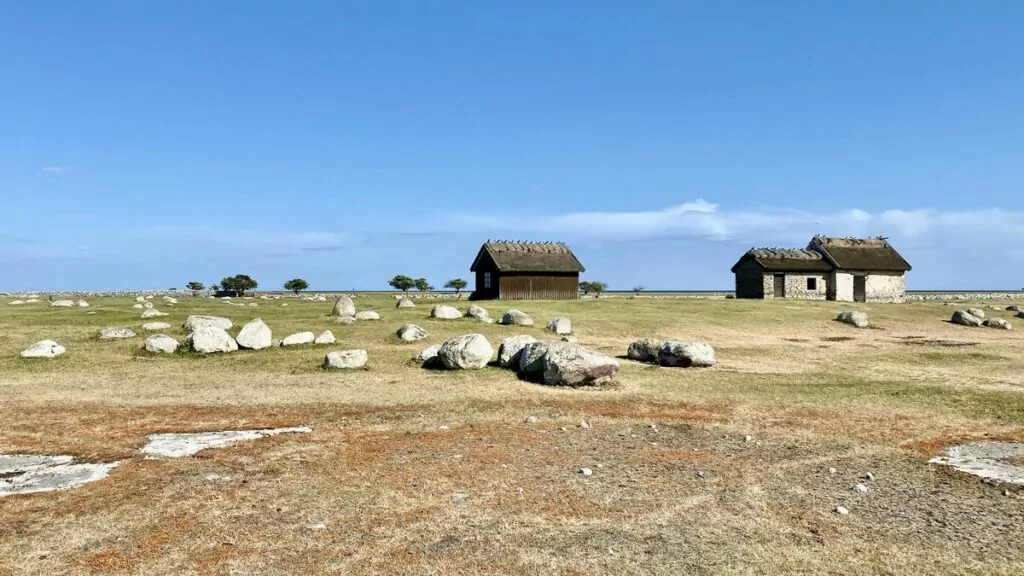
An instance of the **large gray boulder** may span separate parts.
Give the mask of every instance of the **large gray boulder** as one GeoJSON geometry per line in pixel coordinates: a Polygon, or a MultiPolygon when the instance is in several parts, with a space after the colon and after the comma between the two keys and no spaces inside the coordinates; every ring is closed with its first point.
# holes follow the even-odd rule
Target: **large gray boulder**
{"type": "Polygon", "coordinates": [[[132,338],[136,336],[136,333],[132,330],[128,328],[103,328],[99,334],[99,338],[103,340],[132,338]]]}
{"type": "Polygon", "coordinates": [[[142,312],[141,318],[145,319],[157,317],[162,317],[170,315],[154,308],[152,309],[147,309],[142,312]]]}
{"type": "Polygon", "coordinates": [[[533,319],[527,314],[515,309],[509,309],[503,316],[500,323],[504,325],[529,326],[532,326],[534,323],[533,319]]]}
{"type": "Polygon", "coordinates": [[[141,327],[144,331],[148,331],[150,332],[170,329],[171,325],[166,322],[147,322],[149,323],[144,323],[141,327]]]}
{"type": "Polygon", "coordinates": [[[982,319],[964,310],[956,310],[953,314],[950,321],[955,324],[966,326],[977,327],[982,325],[982,319]]]}
{"type": "Polygon", "coordinates": [[[419,352],[415,358],[416,361],[422,363],[430,361],[437,358],[440,348],[440,344],[425,347],[419,352]]]}
{"type": "Polygon", "coordinates": [[[194,331],[203,326],[212,326],[225,331],[231,329],[233,325],[231,320],[227,318],[203,315],[189,315],[186,319],[182,326],[183,331],[194,331]]]}
{"type": "Polygon", "coordinates": [[[487,309],[475,304],[471,304],[466,311],[465,316],[475,318],[475,319],[487,322],[491,320],[487,309]]]}
{"type": "Polygon", "coordinates": [[[381,319],[379,314],[375,311],[369,310],[361,311],[355,314],[355,319],[361,321],[376,321],[381,319]]]}
{"type": "Polygon", "coordinates": [[[588,386],[597,385],[613,379],[619,371],[619,362],[615,359],[603,354],[592,351],[575,344],[566,343],[558,346],[549,346],[547,352],[543,358],[543,366],[542,381],[548,385],[575,386],[588,386]]]}
{"type": "Polygon", "coordinates": [[[837,321],[849,324],[863,329],[869,325],[868,317],[865,312],[853,310],[844,311],[839,314],[836,319],[837,321]]]}
{"type": "Polygon", "coordinates": [[[553,317],[546,326],[546,329],[558,335],[568,335],[572,333],[572,329],[571,320],[567,317],[553,317]]]}
{"type": "Polygon", "coordinates": [[[452,337],[443,342],[438,351],[438,357],[444,366],[449,369],[480,369],[486,367],[495,352],[486,337],[480,334],[467,334],[452,337]]]}
{"type": "Polygon", "coordinates": [[[500,366],[504,368],[518,368],[519,362],[519,355],[526,346],[537,341],[535,337],[528,335],[517,335],[504,338],[499,346],[498,353],[498,361],[500,366]]]}
{"type": "Polygon", "coordinates": [[[1007,330],[1011,330],[1012,326],[1010,322],[1004,319],[1000,318],[990,318],[985,320],[983,324],[987,327],[996,328],[1007,330]]]}
{"type": "Polygon", "coordinates": [[[412,299],[404,296],[397,300],[396,308],[413,308],[416,306],[412,299]]]}
{"type": "Polygon", "coordinates": [[[716,365],[716,358],[714,350],[711,345],[703,342],[688,342],[668,341],[663,344],[659,354],[659,362],[662,366],[675,367],[710,367],[716,365]]]}
{"type": "Polygon", "coordinates": [[[566,346],[572,344],[557,342],[536,341],[525,345],[518,354],[519,359],[517,371],[521,374],[526,375],[537,374],[542,372],[544,367],[543,360],[545,356],[551,347],[566,346]]]}
{"type": "Polygon", "coordinates": [[[429,336],[429,334],[423,327],[413,324],[406,324],[397,330],[396,335],[398,338],[404,341],[415,341],[423,339],[429,336]]]}
{"type": "Polygon", "coordinates": [[[986,315],[983,309],[977,308],[970,308],[966,310],[966,312],[977,318],[984,320],[986,315]]]}
{"type": "Polygon", "coordinates": [[[642,362],[657,362],[659,353],[663,343],[662,341],[654,338],[646,338],[630,343],[627,350],[627,358],[642,362]]]}
{"type": "Polygon", "coordinates": [[[144,346],[148,352],[157,353],[172,354],[177,351],[179,344],[174,338],[163,334],[151,335],[146,340],[144,346]]]}
{"type": "Polygon", "coordinates": [[[281,346],[289,346],[311,344],[315,342],[316,336],[312,331],[305,331],[298,333],[292,334],[284,338],[281,343],[281,346]]]}
{"type": "Polygon", "coordinates": [[[357,369],[362,368],[367,364],[368,358],[368,354],[366,350],[358,349],[348,350],[330,352],[325,356],[324,367],[331,369],[357,369]]]}
{"type": "Polygon", "coordinates": [[[333,308],[332,315],[340,317],[353,317],[356,313],[356,308],[352,299],[346,295],[341,295],[336,301],[333,308]]]}
{"type": "Polygon", "coordinates": [[[331,330],[325,330],[314,339],[314,344],[331,344],[336,342],[336,338],[331,330]]]}
{"type": "Polygon", "coordinates": [[[265,349],[271,347],[273,338],[271,329],[261,318],[257,318],[243,325],[236,338],[236,342],[240,348],[255,350],[265,349]]]}
{"type": "Polygon", "coordinates": [[[208,324],[199,326],[186,338],[185,342],[188,347],[195,352],[204,354],[233,352],[237,350],[238,346],[235,340],[223,329],[213,325],[208,324]]]}
{"type": "Polygon", "coordinates": [[[20,356],[24,358],[52,358],[61,355],[66,351],[64,347],[52,340],[44,340],[35,343],[20,353],[20,356]]]}
{"type": "Polygon", "coordinates": [[[462,317],[462,314],[454,307],[447,305],[434,305],[430,312],[430,317],[437,319],[457,319],[462,317]]]}
{"type": "Polygon", "coordinates": [[[72,300],[61,299],[59,300],[53,300],[50,304],[50,306],[55,307],[75,307],[76,303],[72,300]]]}

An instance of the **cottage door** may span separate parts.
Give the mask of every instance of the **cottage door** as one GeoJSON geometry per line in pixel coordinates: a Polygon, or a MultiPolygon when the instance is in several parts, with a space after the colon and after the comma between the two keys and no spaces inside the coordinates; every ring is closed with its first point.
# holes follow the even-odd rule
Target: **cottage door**
{"type": "Polygon", "coordinates": [[[854,293],[853,298],[855,302],[866,302],[866,276],[859,275],[853,277],[853,291],[854,293]]]}
{"type": "Polygon", "coordinates": [[[785,274],[774,274],[774,298],[786,298],[785,289],[785,274]]]}

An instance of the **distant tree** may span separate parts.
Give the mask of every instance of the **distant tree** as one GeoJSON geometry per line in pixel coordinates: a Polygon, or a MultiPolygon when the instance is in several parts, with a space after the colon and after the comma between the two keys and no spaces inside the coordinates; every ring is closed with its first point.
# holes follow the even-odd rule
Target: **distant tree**
{"type": "Polygon", "coordinates": [[[641,285],[638,285],[633,288],[635,295],[638,295],[645,290],[645,287],[641,285]]]}
{"type": "Polygon", "coordinates": [[[240,274],[231,277],[226,277],[221,280],[221,288],[224,290],[237,292],[239,296],[243,296],[245,292],[257,288],[258,283],[248,275],[240,274]]]}
{"type": "Polygon", "coordinates": [[[454,289],[458,295],[468,284],[466,280],[459,278],[454,279],[450,280],[445,284],[445,288],[454,289]]]}
{"type": "Polygon", "coordinates": [[[414,286],[418,291],[423,292],[431,290],[432,288],[426,278],[418,278],[414,280],[414,286]]]}
{"type": "Polygon", "coordinates": [[[194,296],[198,296],[199,292],[201,292],[205,287],[203,283],[198,281],[191,281],[186,284],[186,288],[192,291],[194,296]]]}
{"type": "Polygon", "coordinates": [[[595,297],[599,297],[602,292],[606,290],[608,284],[598,281],[584,281],[579,283],[579,287],[583,294],[587,295],[592,292],[595,294],[595,297]]]}
{"type": "Polygon", "coordinates": [[[414,280],[411,277],[403,275],[396,275],[387,283],[395,289],[407,292],[416,285],[414,280]]]}
{"type": "Polygon", "coordinates": [[[283,284],[284,289],[289,290],[296,294],[297,294],[301,291],[309,288],[309,283],[303,279],[298,278],[287,281],[283,284]]]}
{"type": "Polygon", "coordinates": [[[219,284],[212,284],[210,287],[211,290],[215,292],[220,291],[221,288],[219,284]]]}

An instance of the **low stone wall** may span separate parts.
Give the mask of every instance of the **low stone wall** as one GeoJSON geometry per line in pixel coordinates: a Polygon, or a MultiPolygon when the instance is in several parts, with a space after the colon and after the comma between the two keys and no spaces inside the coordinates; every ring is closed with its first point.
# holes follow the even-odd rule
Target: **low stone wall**
{"type": "Polygon", "coordinates": [[[975,301],[998,300],[1015,300],[1024,301],[1024,291],[1017,292],[958,292],[936,293],[909,293],[905,296],[907,301],[975,301]]]}

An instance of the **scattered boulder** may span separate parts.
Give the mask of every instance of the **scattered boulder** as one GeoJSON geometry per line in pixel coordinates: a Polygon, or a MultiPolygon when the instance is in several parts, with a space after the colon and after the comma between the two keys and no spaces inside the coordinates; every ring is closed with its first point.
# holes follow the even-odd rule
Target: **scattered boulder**
{"type": "Polygon", "coordinates": [[[132,330],[128,328],[105,328],[100,331],[99,338],[103,340],[132,338],[136,336],[136,333],[132,330]]]}
{"type": "Polygon", "coordinates": [[[340,316],[336,318],[336,323],[341,324],[347,325],[352,324],[356,322],[356,316],[340,316]]]}
{"type": "Polygon", "coordinates": [[[305,331],[298,333],[292,334],[286,337],[282,341],[281,346],[290,346],[308,344],[314,343],[316,337],[312,331],[305,331]]]}
{"type": "Polygon", "coordinates": [[[145,307],[141,304],[137,303],[135,304],[133,304],[132,307],[134,309],[142,309],[145,307]]]}
{"type": "Polygon", "coordinates": [[[331,330],[325,330],[314,339],[314,344],[332,344],[336,342],[336,338],[331,330]]]}
{"type": "Polygon", "coordinates": [[[438,344],[425,347],[419,352],[415,358],[417,362],[425,363],[437,358],[441,345],[438,344]]]}
{"type": "Polygon", "coordinates": [[[324,367],[331,369],[357,369],[362,368],[368,363],[368,354],[366,350],[358,349],[350,350],[336,351],[328,353],[325,358],[324,367]]]}
{"type": "Polygon", "coordinates": [[[213,316],[199,315],[189,315],[186,319],[182,327],[184,331],[194,331],[200,327],[205,326],[213,326],[225,331],[231,329],[233,325],[231,320],[227,318],[213,316]]]}
{"type": "Polygon", "coordinates": [[[528,335],[518,335],[509,337],[503,339],[498,350],[498,361],[500,366],[505,368],[512,367],[517,367],[519,364],[519,355],[526,346],[537,341],[535,337],[528,335]]]}
{"type": "Polygon", "coordinates": [[[540,341],[536,341],[525,345],[521,350],[519,354],[518,373],[525,375],[536,374],[542,372],[544,367],[543,360],[550,347],[555,346],[566,346],[571,344],[540,341]]]}
{"type": "Polygon", "coordinates": [[[415,341],[423,339],[429,336],[429,334],[423,327],[413,324],[406,324],[397,330],[396,334],[398,338],[404,341],[415,341]]]}
{"type": "Polygon", "coordinates": [[[490,321],[489,311],[481,306],[475,304],[471,304],[468,308],[465,314],[466,317],[471,317],[483,321],[490,321]]]}
{"type": "Polygon", "coordinates": [[[1011,306],[1007,306],[1005,310],[1008,311],[1017,312],[1021,312],[1022,310],[1020,305],[1009,305],[1011,306]]]}
{"type": "Polygon", "coordinates": [[[348,296],[342,294],[336,301],[333,308],[332,315],[339,317],[353,317],[356,313],[355,305],[352,299],[348,296]]]}
{"type": "Polygon", "coordinates": [[[272,343],[272,330],[261,318],[257,318],[242,326],[236,338],[236,341],[239,347],[244,349],[259,350],[269,348],[272,343]]]}
{"type": "Polygon", "coordinates": [[[450,338],[442,343],[438,352],[438,356],[445,367],[449,369],[480,369],[485,367],[490,361],[495,352],[486,337],[480,334],[465,334],[450,338]]]}
{"type": "Polygon", "coordinates": [[[702,342],[689,342],[667,341],[661,347],[658,358],[661,365],[671,367],[679,366],[684,367],[710,367],[715,365],[716,359],[714,350],[709,344],[702,342]]]}
{"type": "Polygon", "coordinates": [[[75,304],[79,307],[89,307],[90,305],[87,301],[83,299],[79,299],[75,304]]]}
{"type": "Polygon", "coordinates": [[[849,311],[844,311],[839,314],[836,319],[837,321],[849,324],[859,328],[863,328],[868,327],[869,323],[868,317],[866,313],[862,311],[848,310],[849,311]]]}
{"type": "Polygon", "coordinates": [[[149,352],[171,354],[175,353],[179,347],[179,343],[172,337],[162,334],[157,334],[147,338],[144,345],[145,349],[149,352]]]}
{"type": "Polygon", "coordinates": [[[165,322],[150,322],[148,323],[144,323],[141,328],[146,331],[153,331],[166,330],[172,327],[170,324],[165,322]]]}
{"type": "Polygon", "coordinates": [[[430,317],[437,319],[457,319],[462,317],[462,314],[454,307],[447,305],[434,305],[430,312],[430,317]]]}
{"type": "Polygon", "coordinates": [[[35,343],[20,353],[20,356],[24,358],[52,358],[61,355],[66,351],[64,347],[52,340],[44,340],[35,343]]]}
{"type": "Polygon", "coordinates": [[[965,311],[975,317],[983,320],[986,316],[985,312],[979,308],[970,308],[965,311]]]}
{"type": "Polygon", "coordinates": [[[154,308],[154,304],[152,302],[148,302],[148,301],[144,303],[143,306],[146,309],[150,309],[154,308]]]}
{"type": "Polygon", "coordinates": [[[145,318],[162,317],[170,315],[160,311],[154,308],[155,309],[147,309],[142,312],[141,317],[145,318]]]}
{"type": "Polygon", "coordinates": [[[534,323],[533,319],[527,314],[515,309],[509,309],[503,316],[500,323],[504,325],[529,326],[532,326],[534,323]]]}
{"type": "Polygon", "coordinates": [[[195,352],[204,354],[215,353],[223,353],[235,351],[239,348],[236,342],[224,329],[211,324],[205,324],[197,327],[186,339],[185,343],[195,352]]]}
{"type": "Polygon", "coordinates": [[[413,308],[417,305],[409,298],[404,296],[397,300],[396,308],[413,308]]]}
{"type": "Polygon", "coordinates": [[[553,317],[546,326],[546,329],[558,335],[568,335],[572,333],[572,329],[571,320],[567,317],[553,317]]]}
{"type": "Polygon", "coordinates": [[[627,349],[627,358],[642,362],[657,362],[658,358],[663,342],[654,338],[646,338],[632,342],[627,349]]]}
{"type": "Polygon", "coordinates": [[[355,319],[362,321],[372,321],[381,320],[380,316],[378,312],[370,310],[366,310],[355,313],[355,319]]]}
{"type": "Polygon", "coordinates": [[[22,300],[17,299],[9,302],[7,303],[10,305],[22,305],[26,303],[22,300]]]}
{"type": "Polygon", "coordinates": [[[983,325],[987,327],[996,328],[1007,330],[1010,330],[1012,327],[1009,321],[1001,318],[989,318],[984,321],[983,325]]]}
{"type": "Polygon", "coordinates": [[[76,305],[74,301],[70,300],[60,299],[62,300],[55,300],[50,303],[50,306],[55,307],[75,307],[76,305]]]}
{"type": "Polygon", "coordinates": [[[136,302],[145,302],[146,300],[147,299],[143,296],[137,296],[135,299],[136,302]]]}
{"type": "Polygon", "coordinates": [[[619,364],[617,360],[601,353],[594,352],[575,344],[564,344],[556,346],[549,346],[547,352],[543,358],[543,383],[549,385],[576,386],[587,386],[598,385],[614,378],[619,370],[619,364]]]}
{"type": "Polygon", "coordinates": [[[982,319],[964,310],[956,310],[951,318],[951,323],[967,326],[977,327],[982,325],[982,319]]]}

